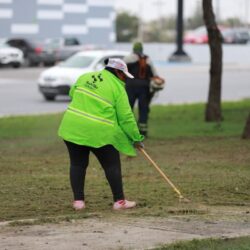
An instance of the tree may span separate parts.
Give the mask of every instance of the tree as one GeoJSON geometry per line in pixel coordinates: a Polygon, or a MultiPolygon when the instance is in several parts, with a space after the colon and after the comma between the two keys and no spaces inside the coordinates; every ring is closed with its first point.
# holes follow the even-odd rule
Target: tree
{"type": "Polygon", "coordinates": [[[250,113],[249,113],[245,126],[242,136],[243,139],[250,139],[250,113]]]}
{"type": "Polygon", "coordinates": [[[210,78],[209,87],[208,100],[206,105],[205,116],[205,120],[209,122],[212,121],[222,121],[221,106],[221,90],[222,68],[222,36],[218,28],[215,20],[215,16],[213,12],[212,0],[203,0],[203,16],[206,27],[208,34],[210,52],[211,56],[210,67],[210,78]]]}
{"type": "Polygon", "coordinates": [[[143,41],[146,42],[175,42],[175,38],[176,16],[170,16],[168,17],[160,17],[157,19],[152,20],[146,23],[144,23],[143,28],[143,41]]]}
{"type": "Polygon", "coordinates": [[[235,17],[236,18],[229,18],[221,22],[221,24],[226,26],[229,27],[238,27],[243,26],[243,24],[241,20],[239,18],[235,17]]]}
{"type": "Polygon", "coordinates": [[[117,42],[130,42],[136,38],[138,34],[138,32],[139,20],[137,16],[129,14],[130,13],[125,12],[121,12],[120,14],[119,12],[116,18],[116,26],[117,42]]]}

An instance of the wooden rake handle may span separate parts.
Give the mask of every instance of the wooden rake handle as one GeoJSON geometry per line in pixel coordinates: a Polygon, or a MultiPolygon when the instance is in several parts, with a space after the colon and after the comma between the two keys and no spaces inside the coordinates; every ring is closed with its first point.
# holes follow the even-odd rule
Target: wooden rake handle
{"type": "Polygon", "coordinates": [[[139,151],[141,151],[143,154],[148,160],[157,170],[168,183],[174,190],[178,195],[180,199],[183,199],[184,198],[182,194],[181,193],[172,182],[165,174],[160,168],[152,159],[142,147],[138,147],[139,151]]]}

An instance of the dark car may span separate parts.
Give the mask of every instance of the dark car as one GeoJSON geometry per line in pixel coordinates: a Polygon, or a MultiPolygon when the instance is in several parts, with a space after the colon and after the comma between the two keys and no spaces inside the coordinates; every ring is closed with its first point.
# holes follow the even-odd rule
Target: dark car
{"type": "Polygon", "coordinates": [[[15,47],[23,51],[25,64],[28,66],[38,66],[39,64],[50,65],[54,63],[51,60],[50,52],[42,42],[30,40],[31,39],[17,38],[8,39],[6,43],[13,47],[15,47]]]}
{"type": "Polygon", "coordinates": [[[82,44],[81,46],[80,43],[76,38],[50,38],[45,40],[45,45],[46,49],[50,52],[51,61],[52,63],[50,64],[54,64],[57,62],[63,61],[65,60],[77,52],[78,52],[83,49],[82,48],[82,44]]]}
{"type": "Polygon", "coordinates": [[[227,29],[222,32],[223,40],[224,43],[233,44],[246,44],[249,40],[250,39],[248,31],[244,29],[240,28],[235,28],[231,29],[227,29]]]}
{"type": "Polygon", "coordinates": [[[67,59],[76,53],[82,51],[89,50],[98,49],[96,46],[92,45],[81,44],[77,38],[71,37],[62,37],[60,38],[50,38],[46,39],[44,44],[45,44],[46,49],[50,54],[51,64],[55,64],[55,63],[63,61],[67,59]]]}

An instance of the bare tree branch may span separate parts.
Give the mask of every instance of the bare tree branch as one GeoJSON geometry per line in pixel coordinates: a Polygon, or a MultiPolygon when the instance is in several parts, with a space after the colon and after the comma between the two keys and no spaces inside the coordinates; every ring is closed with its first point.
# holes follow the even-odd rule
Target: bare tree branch
{"type": "Polygon", "coordinates": [[[207,29],[209,41],[209,45],[211,57],[210,68],[210,79],[209,88],[208,101],[206,106],[205,117],[205,121],[222,121],[221,106],[221,90],[222,68],[222,36],[217,26],[214,13],[213,14],[212,0],[203,0],[203,15],[205,24],[207,29]]]}

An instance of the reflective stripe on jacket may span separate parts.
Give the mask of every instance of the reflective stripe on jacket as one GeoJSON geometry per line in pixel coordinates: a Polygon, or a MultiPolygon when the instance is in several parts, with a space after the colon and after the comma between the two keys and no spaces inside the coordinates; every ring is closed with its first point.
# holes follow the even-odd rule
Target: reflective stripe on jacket
{"type": "Polygon", "coordinates": [[[139,132],[133,113],[130,107],[124,84],[121,80],[105,69],[101,71],[84,74],[77,80],[76,84],[71,87],[70,94],[72,100],[67,109],[60,125],[58,133],[63,139],[80,145],[84,145],[98,148],[105,145],[112,145],[119,151],[125,154],[132,156],[136,154],[133,146],[133,142],[143,140],[143,136],[139,132]]]}

